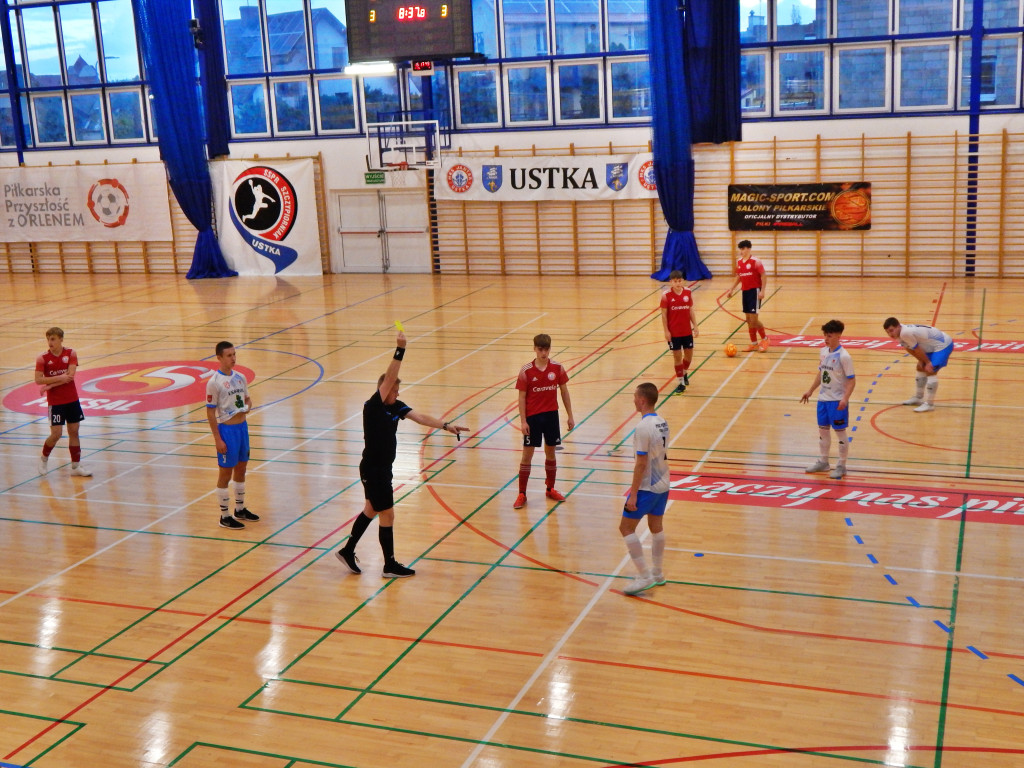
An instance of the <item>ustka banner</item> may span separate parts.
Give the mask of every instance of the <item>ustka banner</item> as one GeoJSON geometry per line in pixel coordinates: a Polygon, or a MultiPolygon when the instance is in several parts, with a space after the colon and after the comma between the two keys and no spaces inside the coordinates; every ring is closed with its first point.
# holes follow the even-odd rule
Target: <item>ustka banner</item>
{"type": "Polygon", "coordinates": [[[295,276],[322,275],[313,163],[310,158],[269,162],[224,160],[211,163],[211,173],[218,216],[218,239],[222,253],[229,266],[241,275],[274,275],[295,276]]]}

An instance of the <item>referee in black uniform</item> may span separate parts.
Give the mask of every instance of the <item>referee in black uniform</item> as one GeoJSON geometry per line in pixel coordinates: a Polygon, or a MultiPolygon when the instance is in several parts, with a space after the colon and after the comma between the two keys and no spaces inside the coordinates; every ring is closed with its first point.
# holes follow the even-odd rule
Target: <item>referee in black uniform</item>
{"type": "Polygon", "coordinates": [[[354,550],[373,518],[379,517],[379,539],[384,558],[382,577],[387,578],[400,578],[414,576],[415,570],[404,566],[395,559],[393,534],[394,516],[393,480],[392,467],[396,456],[398,421],[407,418],[422,425],[456,434],[469,431],[467,427],[455,425],[415,411],[408,405],[398,399],[400,381],[398,374],[406,349],[407,341],[403,332],[398,332],[395,352],[386,372],[378,378],[378,388],[363,407],[364,447],[359,470],[366,500],[362,511],[353,524],[348,541],[335,555],[353,574],[362,573],[354,550]]]}

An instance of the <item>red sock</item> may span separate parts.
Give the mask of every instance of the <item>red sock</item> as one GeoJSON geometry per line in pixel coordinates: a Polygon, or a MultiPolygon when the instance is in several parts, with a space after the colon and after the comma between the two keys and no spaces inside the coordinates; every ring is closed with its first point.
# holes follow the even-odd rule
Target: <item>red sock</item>
{"type": "Polygon", "coordinates": [[[546,487],[549,489],[553,488],[556,476],[557,465],[555,460],[545,460],[546,487]]]}
{"type": "Polygon", "coordinates": [[[757,332],[762,339],[766,338],[766,335],[765,328],[762,326],[757,329],[757,332]]]}
{"type": "Polygon", "coordinates": [[[44,443],[42,451],[42,457],[49,457],[55,446],[51,446],[44,443]]]}
{"type": "Polygon", "coordinates": [[[70,455],[73,463],[79,463],[81,456],[81,450],[80,446],[69,446],[70,455]]]}
{"type": "Polygon", "coordinates": [[[681,378],[687,367],[686,363],[681,363],[683,364],[675,365],[674,367],[677,378],[681,378]]]}
{"type": "Polygon", "coordinates": [[[527,485],[531,472],[531,464],[521,464],[519,472],[519,493],[524,494],[526,493],[527,485]]]}
{"type": "Polygon", "coordinates": [[[690,365],[691,360],[690,362],[689,360],[684,360],[681,367],[683,372],[687,371],[690,365]]]}
{"type": "Polygon", "coordinates": [[[756,330],[753,328],[748,327],[748,334],[751,342],[756,342],[757,337],[756,330]]]}

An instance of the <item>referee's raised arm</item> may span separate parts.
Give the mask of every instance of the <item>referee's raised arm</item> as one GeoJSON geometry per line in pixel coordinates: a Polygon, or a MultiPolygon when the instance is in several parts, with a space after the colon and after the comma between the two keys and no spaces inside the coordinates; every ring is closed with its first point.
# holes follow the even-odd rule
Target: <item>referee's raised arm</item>
{"type": "Polygon", "coordinates": [[[398,380],[398,372],[404,355],[407,342],[404,332],[399,331],[396,340],[396,348],[393,356],[382,380],[378,390],[382,400],[386,399],[398,380]]]}

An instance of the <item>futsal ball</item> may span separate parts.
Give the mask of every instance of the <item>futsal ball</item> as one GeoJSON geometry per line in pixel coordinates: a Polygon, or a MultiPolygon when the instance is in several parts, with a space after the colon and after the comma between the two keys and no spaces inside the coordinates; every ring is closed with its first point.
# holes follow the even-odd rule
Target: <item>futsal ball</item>
{"type": "Polygon", "coordinates": [[[735,345],[729,342],[724,348],[724,352],[727,357],[734,357],[737,353],[737,349],[735,345]]]}

